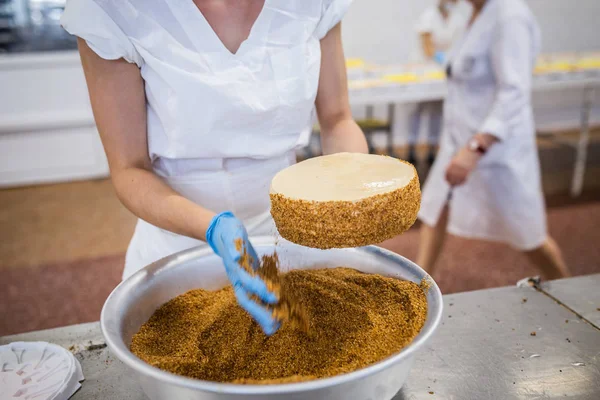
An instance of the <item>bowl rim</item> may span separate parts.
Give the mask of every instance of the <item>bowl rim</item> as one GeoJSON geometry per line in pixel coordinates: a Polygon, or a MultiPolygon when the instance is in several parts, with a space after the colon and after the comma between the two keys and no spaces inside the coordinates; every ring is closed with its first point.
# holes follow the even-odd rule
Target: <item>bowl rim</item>
{"type": "MultiPolygon", "coordinates": [[[[193,390],[200,390],[217,394],[244,395],[263,395],[286,394],[314,391],[362,379],[377,373],[410,358],[429,341],[439,326],[443,311],[443,301],[441,292],[437,284],[428,273],[411,261],[400,255],[385,249],[375,246],[367,246],[353,249],[390,259],[400,260],[416,275],[428,280],[429,284],[428,293],[434,297],[434,303],[438,305],[433,314],[427,318],[426,323],[431,321],[430,326],[425,326],[416,338],[399,352],[380,361],[355,371],[331,377],[301,382],[263,385],[255,384],[243,384],[223,383],[190,378],[178,375],[162,370],[147,363],[133,354],[120,337],[114,337],[111,333],[108,314],[112,312],[113,303],[118,296],[136,281],[150,273],[173,264],[177,264],[213,253],[209,246],[203,245],[170,255],[141,269],[120,283],[111,293],[106,300],[101,312],[100,325],[102,333],[111,352],[122,362],[138,374],[142,374],[147,378],[154,379],[168,384],[193,390]]],[[[277,244],[275,238],[267,236],[251,237],[252,243],[256,246],[277,244]]]]}

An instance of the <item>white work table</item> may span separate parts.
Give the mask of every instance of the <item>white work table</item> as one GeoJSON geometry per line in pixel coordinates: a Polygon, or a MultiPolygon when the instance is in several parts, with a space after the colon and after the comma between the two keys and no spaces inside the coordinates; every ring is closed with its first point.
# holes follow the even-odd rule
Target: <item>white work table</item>
{"type": "MultiPolygon", "coordinates": [[[[418,354],[411,374],[405,386],[394,400],[459,399],[464,400],[557,399],[598,400],[600,396],[600,313],[600,274],[545,283],[537,287],[506,287],[444,296],[444,315],[441,325],[430,343],[418,354]]],[[[98,323],[93,323],[0,338],[0,345],[16,341],[48,341],[72,350],[80,361],[86,378],[81,389],[73,396],[72,400],[141,400],[146,399],[131,372],[119,361],[110,355],[102,337],[98,323]]]]}
{"type": "MultiPolygon", "coordinates": [[[[594,100],[594,94],[600,86],[600,71],[595,71],[540,75],[534,77],[533,92],[548,92],[564,90],[580,90],[582,94],[581,109],[579,125],[579,137],[575,146],[575,159],[571,184],[571,194],[575,197],[580,195],[583,189],[589,142],[590,118],[594,100]]],[[[446,84],[444,80],[409,83],[392,83],[379,79],[352,80],[349,85],[350,101],[353,106],[360,105],[393,104],[404,104],[443,100],[446,95],[446,84]]]]}

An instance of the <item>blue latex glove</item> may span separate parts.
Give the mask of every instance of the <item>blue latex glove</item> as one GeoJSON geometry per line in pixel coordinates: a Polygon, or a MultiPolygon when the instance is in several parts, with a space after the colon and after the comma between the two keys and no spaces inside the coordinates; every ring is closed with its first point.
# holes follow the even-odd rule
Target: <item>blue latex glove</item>
{"type": "Polygon", "coordinates": [[[245,248],[248,255],[252,258],[254,271],[259,267],[259,259],[248,239],[248,235],[243,223],[230,212],[224,212],[213,218],[207,231],[206,240],[216,254],[222,258],[228,277],[233,287],[238,302],[257,322],[261,327],[266,335],[272,335],[278,330],[280,323],[273,318],[272,313],[263,306],[252,300],[250,296],[255,295],[267,304],[277,303],[277,296],[268,290],[263,280],[257,276],[252,276],[238,264],[245,248]],[[240,238],[243,244],[241,251],[237,251],[235,241],[240,238]]]}
{"type": "Polygon", "coordinates": [[[446,58],[446,56],[444,52],[442,51],[436,51],[433,58],[435,62],[441,65],[445,64],[446,58]]]}

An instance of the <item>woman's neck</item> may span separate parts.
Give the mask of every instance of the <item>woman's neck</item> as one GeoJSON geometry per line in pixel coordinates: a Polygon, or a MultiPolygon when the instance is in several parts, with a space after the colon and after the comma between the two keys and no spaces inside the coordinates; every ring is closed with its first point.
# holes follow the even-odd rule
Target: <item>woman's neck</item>
{"type": "Polygon", "coordinates": [[[438,9],[443,18],[446,19],[448,18],[449,14],[447,10],[443,4],[444,3],[440,3],[438,6],[438,9]]]}
{"type": "Polygon", "coordinates": [[[487,0],[479,2],[473,3],[472,2],[473,8],[473,12],[471,18],[468,25],[472,25],[476,19],[477,19],[481,12],[487,1],[487,0]]]}
{"type": "Polygon", "coordinates": [[[479,14],[487,2],[487,0],[483,0],[485,1],[480,1],[473,3],[473,8],[474,14],[479,14]]]}

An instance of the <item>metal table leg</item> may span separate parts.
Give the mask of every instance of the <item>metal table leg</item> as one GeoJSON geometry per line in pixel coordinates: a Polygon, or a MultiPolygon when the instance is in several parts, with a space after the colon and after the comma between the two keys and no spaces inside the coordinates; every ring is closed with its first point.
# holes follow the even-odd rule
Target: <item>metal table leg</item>
{"type": "MultiPolygon", "coordinates": [[[[367,131],[369,132],[364,132],[367,141],[368,149],[369,154],[374,154],[376,153],[374,145],[372,139],[373,132],[371,131],[367,131]]],[[[369,104],[366,108],[366,120],[371,122],[374,118],[374,106],[369,104]]]]}
{"type": "Polygon", "coordinates": [[[576,150],[576,156],[571,188],[571,193],[572,197],[576,197],[580,195],[583,189],[587,158],[587,154],[589,141],[590,119],[591,109],[593,105],[595,87],[588,86],[584,90],[581,118],[581,128],[580,135],[576,150]]]}
{"type": "Polygon", "coordinates": [[[388,106],[388,123],[389,129],[387,133],[388,134],[387,143],[388,147],[387,152],[389,157],[394,157],[395,154],[393,136],[394,132],[395,118],[395,104],[391,102],[388,106]]]}

